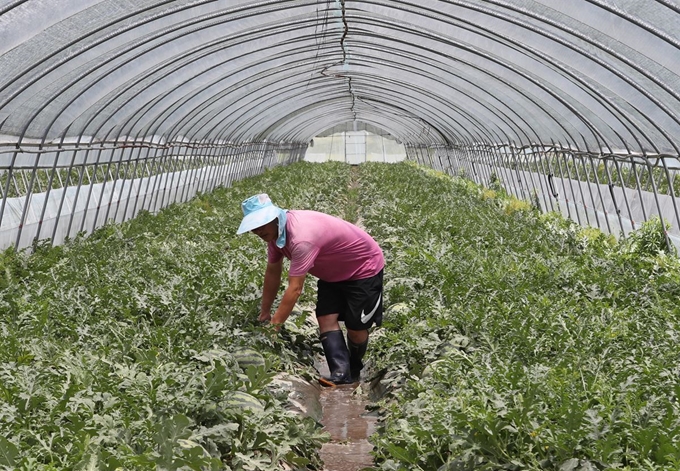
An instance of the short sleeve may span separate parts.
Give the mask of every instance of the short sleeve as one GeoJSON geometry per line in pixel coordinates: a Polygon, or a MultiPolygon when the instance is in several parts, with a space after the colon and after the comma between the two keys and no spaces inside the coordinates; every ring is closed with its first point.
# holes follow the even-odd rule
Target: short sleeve
{"type": "Polygon", "coordinates": [[[277,263],[281,261],[284,255],[282,251],[272,243],[269,243],[267,249],[267,259],[268,263],[277,263]]]}
{"type": "Polygon", "coordinates": [[[291,254],[291,263],[289,271],[289,276],[301,276],[307,274],[312,267],[313,267],[320,250],[320,248],[310,242],[303,242],[296,245],[291,254]]]}

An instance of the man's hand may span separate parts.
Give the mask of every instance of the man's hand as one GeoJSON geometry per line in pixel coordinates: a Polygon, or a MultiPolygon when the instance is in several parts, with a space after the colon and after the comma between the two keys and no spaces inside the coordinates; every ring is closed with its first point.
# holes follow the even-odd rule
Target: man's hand
{"type": "Polygon", "coordinates": [[[289,277],[289,283],[284,293],[283,297],[274,314],[269,321],[275,328],[278,331],[288,318],[300,296],[304,285],[305,275],[300,276],[289,277]]]}
{"type": "Polygon", "coordinates": [[[258,317],[258,321],[265,323],[270,322],[272,317],[271,312],[273,303],[275,299],[281,283],[281,276],[283,263],[281,261],[274,263],[268,263],[265,273],[261,307],[261,311],[258,317]]]}

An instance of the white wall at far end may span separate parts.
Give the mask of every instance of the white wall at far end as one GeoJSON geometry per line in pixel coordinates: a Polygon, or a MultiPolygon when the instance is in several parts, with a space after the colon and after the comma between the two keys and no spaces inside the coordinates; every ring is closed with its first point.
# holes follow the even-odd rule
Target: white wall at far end
{"type": "Polygon", "coordinates": [[[340,161],[355,164],[366,162],[379,162],[396,163],[406,159],[405,146],[390,138],[365,131],[339,132],[330,136],[320,137],[315,137],[312,145],[308,146],[304,160],[312,162],[340,161]]]}

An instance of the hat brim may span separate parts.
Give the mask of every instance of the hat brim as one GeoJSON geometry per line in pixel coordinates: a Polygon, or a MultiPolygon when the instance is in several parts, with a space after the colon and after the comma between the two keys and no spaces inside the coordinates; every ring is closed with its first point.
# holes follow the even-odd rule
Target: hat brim
{"type": "Polygon", "coordinates": [[[237,235],[251,231],[264,225],[272,221],[278,217],[280,210],[277,206],[270,205],[253,212],[244,217],[237,231],[237,235]]]}

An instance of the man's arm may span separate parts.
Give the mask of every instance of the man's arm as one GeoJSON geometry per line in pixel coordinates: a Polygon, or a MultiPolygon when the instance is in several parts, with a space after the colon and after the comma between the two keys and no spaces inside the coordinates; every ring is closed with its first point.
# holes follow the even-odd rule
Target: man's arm
{"type": "Polygon", "coordinates": [[[290,315],[302,292],[306,275],[294,276],[289,277],[288,286],[285,291],[282,299],[274,315],[271,319],[271,322],[278,331],[281,325],[285,322],[290,315]]]}
{"type": "Polygon", "coordinates": [[[283,262],[281,259],[279,262],[273,263],[268,263],[265,271],[261,310],[258,320],[262,322],[271,321],[271,309],[281,283],[281,278],[283,262]]]}

